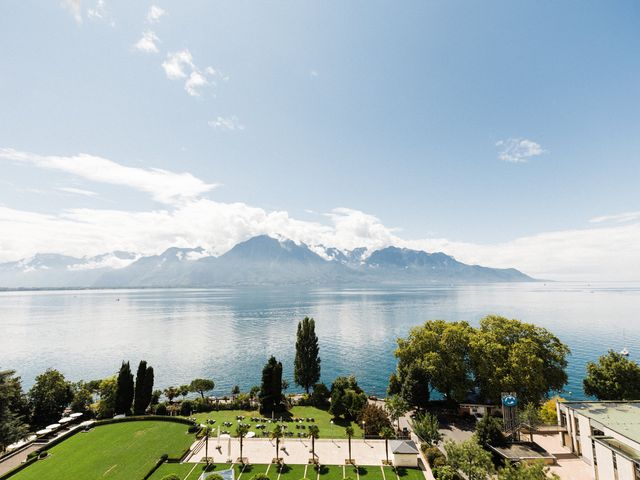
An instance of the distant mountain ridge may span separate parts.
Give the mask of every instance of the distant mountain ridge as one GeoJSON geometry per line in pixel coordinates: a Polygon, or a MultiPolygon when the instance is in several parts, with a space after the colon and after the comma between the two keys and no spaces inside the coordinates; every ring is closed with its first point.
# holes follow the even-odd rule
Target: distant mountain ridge
{"type": "Polygon", "coordinates": [[[413,284],[514,282],[535,281],[530,277],[515,269],[500,269],[464,264],[441,252],[430,253],[391,246],[370,252],[365,248],[342,250],[332,247],[312,246],[287,240],[279,240],[266,235],[260,235],[239,243],[220,257],[209,256],[203,248],[183,248],[171,247],[159,255],[142,256],[129,252],[114,252],[88,258],[77,258],[55,254],[39,254],[29,259],[0,264],[0,288],[142,287],[204,287],[254,285],[312,285],[409,283],[413,284]]]}

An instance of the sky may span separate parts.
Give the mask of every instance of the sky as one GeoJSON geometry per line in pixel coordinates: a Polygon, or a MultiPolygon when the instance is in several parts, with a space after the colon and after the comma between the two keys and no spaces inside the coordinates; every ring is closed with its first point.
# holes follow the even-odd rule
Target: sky
{"type": "Polygon", "coordinates": [[[50,1],[8,0],[0,3],[0,226],[0,262],[48,252],[84,257],[121,249],[151,255],[171,246],[201,247],[218,256],[238,242],[262,233],[341,248],[398,246],[449,253],[461,261],[496,267],[516,267],[535,277],[561,280],[640,281],[640,3],[634,0],[613,2],[551,1],[244,1],[154,1],[76,0],[50,1]]]}

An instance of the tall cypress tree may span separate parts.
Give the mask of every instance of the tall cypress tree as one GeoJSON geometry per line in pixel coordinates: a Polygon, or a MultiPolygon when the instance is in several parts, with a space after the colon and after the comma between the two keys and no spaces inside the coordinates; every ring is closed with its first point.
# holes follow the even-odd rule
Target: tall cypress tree
{"type": "Polygon", "coordinates": [[[280,409],[282,404],[282,364],[276,360],[274,356],[271,356],[265,365],[262,372],[262,378],[261,389],[259,394],[260,404],[260,409],[262,413],[269,414],[280,409]]]}
{"type": "Polygon", "coordinates": [[[318,338],[315,332],[315,322],[313,318],[305,317],[302,321],[298,323],[297,331],[296,354],[294,364],[294,379],[297,384],[304,388],[307,393],[309,393],[310,388],[319,381],[321,370],[319,352],[318,338]]]}
{"type": "Polygon", "coordinates": [[[136,376],[135,386],[134,405],[133,407],[134,415],[143,415],[150,404],[153,386],[153,367],[148,367],[146,361],[142,360],[139,365],[136,376]]]}
{"type": "Polygon", "coordinates": [[[134,397],[134,381],[129,362],[123,362],[117,378],[117,383],[115,405],[115,414],[130,414],[134,397]]]}

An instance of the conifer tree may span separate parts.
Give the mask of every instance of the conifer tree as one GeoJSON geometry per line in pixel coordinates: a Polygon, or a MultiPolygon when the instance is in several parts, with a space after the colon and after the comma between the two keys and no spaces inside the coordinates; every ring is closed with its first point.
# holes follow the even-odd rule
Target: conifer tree
{"type": "Polygon", "coordinates": [[[319,381],[321,370],[319,352],[318,338],[315,332],[315,322],[313,318],[305,317],[302,321],[298,323],[297,331],[296,354],[294,364],[294,379],[297,384],[304,388],[307,393],[309,393],[310,388],[319,381]]]}
{"type": "Polygon", "coordinates": [[[127,415],[130,414],[134,397],[134,381],[129,362],[123,362],[117,378],[117,383],[115,403],[115,414],[123,414],[127,415]]]}

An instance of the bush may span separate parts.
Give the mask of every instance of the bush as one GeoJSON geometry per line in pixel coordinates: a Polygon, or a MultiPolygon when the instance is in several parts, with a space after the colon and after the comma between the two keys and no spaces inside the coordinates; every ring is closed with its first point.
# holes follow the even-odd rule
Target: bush
{"type": "Polygon", "coordinates": [[[46,451],[42,451],[44,452],[39,453],[38,458],[41,459],[46,458],[48,456],[48,452],[46,451]]]}
{"type": "Polygon", "coordinates": [[[446,465],[447,463],[446,458],[443,456],[438,456],[434,459],[433,463],[433,467],[436,468],[442,467],[446,465]]]}
{"type": "Polygon", "coordinates": [[[161,461],[167,461],[167,460],[169,457],[167,453],[163,454],[160,458],[161,461]]]}
{"type": "Polygon", "coordinates": [[[255,474],[257,475],[252,476],[250,480],[270,480],[270,479],[266,474],[262,473],[255,474]]]}
{"type": "Polygon", "coordinates": [[[385,410],[381,407],[372,403],[368,403],[363,408],[358,419],[358,423],[365,422],[366,433],[369,435],[379,435],[382,430],[386,428],[391,428],[391,423],[385,410]]]}
{"type": "Polygon", "coordinates": [[[199,432],[201,427],[198,425],[193,425],[188,428],[188,433],[191,434],[198,432],[199,432]]]}
{"type": "Polygon", "coordinates": [[[181,402],[180,409],[180,414],[183,416],[189,416],[195,411],[194,406],[192,401],[188,400],[185,400],[181,402]]]}
{"type": "Polygon", "coordinates": [[[502,431],[502,421],[490,416],[486,416],[477,422],[476,427],[476,435],[479,443],[483,446],[490,445],[496,447],[501,447],[506,445],[506,439],[502,431]]]}
{"type": "Polygon", "coordinates": [[[168,411],[167,407],[165,403],[159,403],[155,408],[154,414],[157,415],[164,416],[168,415],[168,411]]]}
{"type": "Polygon", "coordinates": [[[206,479],[207,480],[224,480],[222,476],[220,474],[216,473],[213,473],[205,477],[206,479]]]}
{"type": "MultiPolygon", "coordinates": [[[[434,446],[427,448],[423,450],[427,459],[428,464],[433,467],[435,462],[436,458],[445,458],[443,453],[441,452],[439,448],[438,448],[434,446]]],[[[424,447],[427,444],[423,444],[424,447]]]]}
{"type": "Polygon", "coordinates": [[[433,469],[433,474],[436,480],[460,480],[461,478],[454,468],[448,465],[444,465],[433,469]]]}

